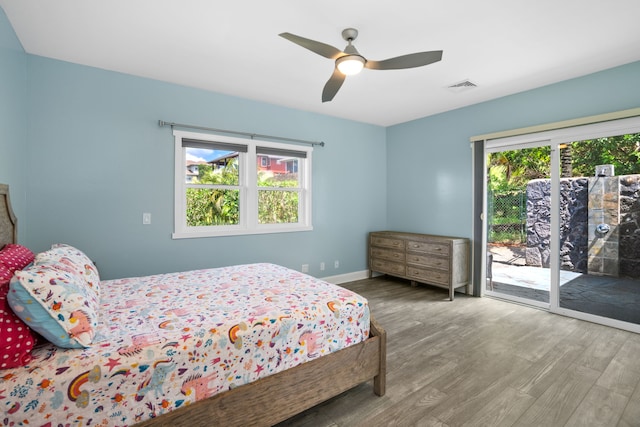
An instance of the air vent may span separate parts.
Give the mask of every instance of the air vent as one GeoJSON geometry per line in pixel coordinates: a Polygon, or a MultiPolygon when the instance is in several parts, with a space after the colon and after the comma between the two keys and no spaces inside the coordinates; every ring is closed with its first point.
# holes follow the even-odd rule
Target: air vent
{"type": "Polygon", "coordinates": [[[450,91],[458,93],[459,92],[465,91],[477,87],[477,85],[469,80],[468,79],[451,85],[447,87],[450,91]]]}

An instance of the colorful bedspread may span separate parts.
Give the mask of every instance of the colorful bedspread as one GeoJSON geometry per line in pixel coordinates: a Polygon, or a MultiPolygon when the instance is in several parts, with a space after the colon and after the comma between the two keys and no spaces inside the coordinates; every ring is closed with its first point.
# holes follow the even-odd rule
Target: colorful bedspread
{"type": "Polygon", "coordinates": [[[85,349],[62,349],[48,344],[34,351],[34,360],[29,366],[0,372],[0,402],[4,425],[58,426],[99,425],[127,426],[164,413],[365,340],[369,334],[369,309],[366,299],[348,290],[283,267],[271,264],[252,264],[239,266],[107,281],[101,283],[101,312],[97,334],[92,347],[85,349]]]}

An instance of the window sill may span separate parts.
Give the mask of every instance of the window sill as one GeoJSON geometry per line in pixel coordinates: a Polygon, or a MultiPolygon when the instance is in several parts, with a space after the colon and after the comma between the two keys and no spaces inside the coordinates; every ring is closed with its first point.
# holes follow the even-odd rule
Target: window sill
{"type": "Polygon", "coordinates": [[[188,232],[190,231],[176,232],[172,233],[172,239],[204,238],[211,237],[236,236],[245,235],[268,234],[294,232],[313,231],[313,226],[290,226],[274,225],[272,226],[266,226],[255,229],[239,229],[231,230],[209,231],[198,231],[188,232]]]}

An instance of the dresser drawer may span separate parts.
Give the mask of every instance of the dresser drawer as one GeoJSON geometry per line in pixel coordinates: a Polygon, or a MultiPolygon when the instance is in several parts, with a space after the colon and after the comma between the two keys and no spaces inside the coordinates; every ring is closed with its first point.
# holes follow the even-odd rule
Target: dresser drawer
{"type": "Polygon", "coordinates": [[[450,283],[450,276],[448,272],[444,271],[435,270],[418,268],[411,266],[407,266],[407,276],[412,279],[421,282],[444,285],[448,286],[450,283]]]}
{"type": "Polygon", "coordinates": [[[423,255],[412,253],[408,253],[406,256],[407,263],[414,264],[425,267],[432,268],[440,269],[444,271],[449,271],[450,258],[444,258],[436,257],[429,255],[423,255]]]}
{"type": "Polygon", "coordinates": [[[405,252],[396,251],[389,249],[380,248],[376,247],[371,247],[371,257],[375,258],[379,258],[403,263],[405,262],[405,252]]]}
{"type": "Polygon", "coordinates": [[[444,256],[450,256],[450,246],[445,243],[424,242],[414,241],[407,241],[407,250],[410,251],[420,252],[432,254],[436,254],[444,256]]]}
{"type": "Polygon", "coordinates": [[[386,237],[372,236],[371,239],[371,245],[389,248],[394,248],[404,250],[405,243],[404,240],[386,237]]]}
{"type": "Polygon", "coordinates": [[[373,258],[372,257],[370,269],[375,271],[383,273],[387,273],[393,275],[404,276],[406,270],[404,264],[396,263],[381,259],[373,258]]]}

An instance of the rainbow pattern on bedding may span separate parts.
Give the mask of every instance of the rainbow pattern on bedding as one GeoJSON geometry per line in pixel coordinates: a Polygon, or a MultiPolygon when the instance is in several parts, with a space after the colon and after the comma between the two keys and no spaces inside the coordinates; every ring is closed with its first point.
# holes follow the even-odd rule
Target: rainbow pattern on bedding
{"type": "Polygon", "coordinates": [[[5,415],[2,425],[59,426],[125,426],[137,423],[266,376],[295,366],[365,340],[369,336],[370,318],[368,300],[348,290],[283,267],[271,264],[251,264],[221,268],[106,281],[101,282],[100,315],[95,339],[91,347],[83,349],[64,349],[48,344],[34,350],[32,363],[25,367],[0,371],[0,404],[5,415]]]}

